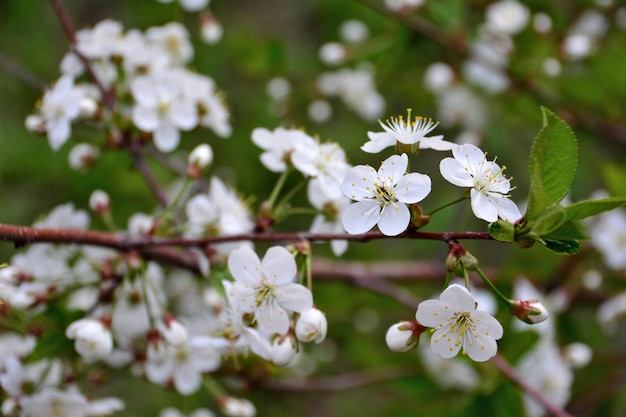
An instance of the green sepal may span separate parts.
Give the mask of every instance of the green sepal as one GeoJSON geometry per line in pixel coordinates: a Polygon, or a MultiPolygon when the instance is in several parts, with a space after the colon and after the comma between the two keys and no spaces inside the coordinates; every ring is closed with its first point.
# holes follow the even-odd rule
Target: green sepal
{"type": "Polygon", "coordinates": [[[488,227],[488,230],[491,237],[498,241],[510,243],[515,241],[515,228],[514,224],[501,219],[498,220],[498,221],[490,223],[488,227]]]}

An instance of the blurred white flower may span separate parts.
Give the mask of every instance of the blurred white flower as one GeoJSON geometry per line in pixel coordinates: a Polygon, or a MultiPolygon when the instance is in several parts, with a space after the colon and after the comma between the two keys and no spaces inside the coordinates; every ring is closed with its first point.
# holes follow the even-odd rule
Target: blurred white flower
{"type": "Polygon", "coordinates": [[[86,318],[74,322],[66,329],[66,336],[70,339],[74,339],[76,351],[87,360],[94,360],[106,358],[113,351],[113,339],[110,330],[99,320],[90,318],[86,318]]]}
{"type": "Polygon", "coordinates": [[[514,35],[522,31],[526,26],[529,20],[530,12],[527,6],[515,0],[501,0],[488,5],[486,9],[486,23],[489,29],[498,32],[509,35],[514,35]]]}

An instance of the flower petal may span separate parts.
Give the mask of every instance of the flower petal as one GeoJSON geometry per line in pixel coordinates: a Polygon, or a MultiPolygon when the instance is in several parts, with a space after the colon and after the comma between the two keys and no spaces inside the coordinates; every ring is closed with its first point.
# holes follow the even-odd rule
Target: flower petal
{"type": "Polygon", "coordinates": [[[270,334],[285,334],[289,329],[289,317],[285,310],[275,301],[262,304],[257,310],[255,316],[256,319],[260,328],[270,334]]]}
{"type": "Polygon", "coordinates": [[[419,303],[416,313],[416,320],[422,325],[426,327],[440,328],[444,326],[447,319],[451,317],[454,313],[450,308],[446,309],[444,304],[439,300],[427,300],[419,303]]]}
{"type": "Polygon", "coordinates": [[[377,224],[380,218],[380,204],[369,200],[363,200],[349,206],[345,210],[342,219],[343,225],[346,231],[351,234],[359,234],[367,232],[374,226],[377,224]]]}
{"type": "Polygon", "coordinates": [[[249,246],[242,246],[232,252],[228,259],[228,266],[230,271],[236,282],[239,282],[243,284],[257,284],[263,279],[261,262],[255,252],[249,246]]]}
{"type": "Polygon", "coordinates": [[[370,140],[364,144],[361,148],[364,152],[373,153],[378,153],[388,147],[393,146],[397,143],[394,135],[386,132],[368,132],[368,137],[370,140]]]}
{"type": "Polygon", "coordinates": [[[342,183],[342,190],[345,196],[354,200],[359,201],[374,197],[375,193],[375,184],[377,181],[377,174],[375,170],[369,166],[359,165],[349,170],[342,183]]]}
{"type": "Polygon", "coordinates": [[[408,164],[408,157],[405,153],[401,155],[393,155],[385,160],[378,171],[378,178],[386,185],[390,187],[398,183],[401,178],[405,175],[408,164]]]}
{"type": "Polygon", "coordinates": [[[392,203],[386,204],[384,208],[380,214],[380,218],[378,222],[378,227],[382,233],[388,236],[395,236],[403,232],[409,224],[410,220],[410,214],[409,210],[405,204],[396,202],[397,203],[392,203]]]}
{"type": "Polygon", "coordinates": [[[172,125],[168,123],[163,123],[155,130],[153,135],[154,143],[158,150],[162,152],[168,152],[172,151],[177,148],[180,141],[180,133],[178,129],[172,125]]]}
{"type": "Polygon", "coordinates": [[[457,355],[462,345],[459,340],[459,335],[450,331],[450,326],[445,326],[445,327],[437,329],[433,334],[431,338],[431,349],[442,357],[445,358],[451,358],[457,355]]]}
{"type": "Polygon", "coordinates": [[[416,203],[424,199],[431,191],[431,180],[428,175],[417,173],[411,173],[402,177],[396,186],[395,190],[398,201],[408,204],[416,203]]]}
{"type": "Polygon", "coordinates": [[[261,263],[264,276],[272,284],[279,285],[293,282],[297,272],[296,263],[291,253],[281,246],[274,246],[268,249],[261,263]]]}
{"type": "Polygon", "coordinates": [[[490,194],[491,199],[495,203],[499,217],[505,220],[513,223],[521,218],[522,214],[516,204],[506,196],[498,194],[490,194]]]}
{"type": "Polygon", "coordinates": [[[440,163],[440,174],[449,182],[460,187],[474,187],[474,179],[467,169],[457,160],[453,158],[444,158],[440,163]]]}
{"type": "Polygon", "coordinates": [[[453,154],[454,158],[460,162],[464,167],[474,166],[486,161],[486,154],[482,150],[477,147],[473,145],[468,144],[464,144],[459,146],[452,149],[453,154]]]}
{"type": "Polygon", "coordinates": [[[313,297],[310,290],[302,285],[293,283],[294,284],[289,284],[283,285],[275,289],[274,297],[275,297],[280,306],[289,311],[302,312],[312,308],[313,306],[313,297]]]}
{"type": "Polygon", "coordinates": [[[448,305],[456,312],[473,312],[476,308],[476,304],[474,298],[466,288],[458,284],[452,284],[441,293],[440,299],[443,303],[448,305]]]}
{"type": "Polygon", "coordinates": [[[480,219],[484,220],[488,222],[494,222],[498,220],[498,211],[493,201],[487,196],[481,192],[475,189],[471,189],[471,204],[472,210],[476,217],[480,219]]]}

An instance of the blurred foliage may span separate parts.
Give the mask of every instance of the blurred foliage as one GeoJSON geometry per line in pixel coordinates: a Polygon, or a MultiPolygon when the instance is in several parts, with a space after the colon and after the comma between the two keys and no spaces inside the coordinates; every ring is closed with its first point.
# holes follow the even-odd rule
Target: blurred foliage
{"type": "MultiPolygon", "coordinates": [[[[319,95],[314,84],[318,73],[332,69],[321,63],[316,52],[323,43],[338,40],[338,28],[344,20],[357,18],[368,26],[371,39],[354,51],[355,62],[368,60],[375,69],[376,85],[388,103],[384,115],[395,116],[413,107],[414,114],[437,118],[437,99],[421,82],[427,65],[441,60],[459,72],[466,54],[442,46],[441,38],[428,37],[410,28],[409,21],[429,22],[448,39],[471,42],[489,1],[432,0],[411,15],[395,17],[377,0],[212,0],[211,10],[224,26],[224,38],[216,46],[199,43],[197,16],[180,11],[177,4],[160,4],[152,0],[68,0],[64,2],[77,28],[91,26],[105,18],[121,21],[125,27],[143,29],[175,20],[185,23],[195,41],[194,69],[215,79],[232,111],[233,137],[223,141],[204,129],[184,134],[179,155],[201,142],[209,141],[217,156],[212,170],[259,204],[277,179],[259,163],[259,150],[250,143],[250,132],[256,127],[302,127],[321,138],[340,142],[353,164],[376,163],[382,158],[360,152],[367,131],[380,129],[376,121],[364,121],[337,100],[333,100],[333,117],[322,125],[309,120],[305,109],[319,95]],[[266,93],[266,83],[274,76],[285,76],[293,87],[284,112],[276,112],[266,93]]],[[[542,125],[540,105],[549,107],[572,126],[580,142],[579,166],[570,194],[571,201],[583,200],[600,187],[616,195],[626,195],[626,138],[614,135],[607,125],[625,126],[626,106],[626,33],[612,22],[596,53],[576,63],[564,61],[561,76],[550,78],[541,73],[541,62],[550,55],[561,59],[560,43],[576,17],[596,5],[593,1],[569,0],[548,1],[525,1],[534,12],[543,11],[552,15],[554,26],[551,35],[538,35],[529,28],[516,37],[510,67],[514,86],[500,95],[482,94],[488,119],[481,147],[508,167],[507,173],[515,177],[513,199],[519,201],[529,192],[528,164],[530,145],[542,125]]],[[[90,172],[76,174],[67,165],[68,144],[53,154],[44,138],[26,132],[23,122],[42,93],[15,75],[16,71],[49,85],[59,76],[58,64],[69,45],[48,2],[0,1],[0,60],[5,71],[0,71],[0,187],[4,199],[0,211],[1,223],[29,224],[55,205],[71,201],[83,209],[93,189],[103,189],[111,195],[115,220],[122,226],[132,212],[153,210],[156,203],[137,173],[132,170],[130,157],[118,151],[107,153],[90,172]]],[[[337,392],[286,392],[252,388],[248,394],[262,416],[425,415],[430,416],[523,415],[518,389],[501,377],[494,377],[488,364],[474,365],[494,383],[479,395],[439,389],[427,375],[415,353],[391,354],[384,344],[384,332],[393,321],[412,318],[415,313],[394,301],[344,283],[316,282],[314,297],[329,318],[329,340],[318,346],[305,346],[314,355],[322,356],[318,366],[321,375],[397,366],[415,375],[337,392]],[[372,320],[365,333],[354,332],[355,320],[372,320]]],[[[597,299],[607,296],[604,292],[585,294],[580,277],[588,268],[601,268],[608,288],[625,288],[624,279],[601,267],[599,256],[586,246],[581,254],[562,258],[539,246],[524,250],[488,242],[468,242],[466,246],[486,266],[500,269],[495,281],[507,292],[514,278],[523,275],[547,289],[562,287],[581,295],[568,313],[559,317],[559,342],[581,341],[595,348],[593,364],[577,372],[572,396],[574,408],[584,415],[626,417],[624,369],[612,371],[612,362],[624,363],[625,332],[607,339],[593,319],[597,299]]],[[[127,388],[127,375],[111,375],[104,386],[94,386],[94,392],[118,395],[126,400],[125,417],[155,415],[166,404],[192,409],[197,405],[209,405],[201,392],[182,402],[169,391],[140,381],[127,388]]],[[[441,243],[405,240],[352,244],[345,257],[367,260],[445,259],[446,249],[441,243]]],[[[444,210],[426,230],[486,230],[485,223],[473,219],[467,206],[444,210]]],[[[443,182],[437,172],[437,161],[425,153],[415,169],[431,174],[435,186],[443,188],[424,204],[427,211],[455,197],[458,191],[443,182]]],[[[524,348],[533,343],[533,338],[507,330],[500,351],[514,362],[524,348]]],[[[444,281],[404,286],[424,298],[439,291],[444,281]]],[[[94,128],[82,127],[74,129],[74,137],[104,143],[94,128]]],[[[305,230],[310,220],[295,219],[284,226],[305,230]]],[[[1,244],[0,260],[7,260],[15,250],[8,244],[1,244]]],[[[460,132],[457,127],[436,129],[451,140],[460,132]]],[[[158,178],[166,183],[176,179],[170,172],[157,168],[158,178]]],[[[325,245],[315,245],[315,255],[331,256],[325,245]]],[[[603,12],[612,17],[617,6],[603,12]]]]}

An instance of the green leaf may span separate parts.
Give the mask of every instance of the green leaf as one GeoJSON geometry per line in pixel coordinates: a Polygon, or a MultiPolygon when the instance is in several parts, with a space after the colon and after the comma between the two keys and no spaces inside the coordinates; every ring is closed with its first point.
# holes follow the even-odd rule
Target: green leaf
{"type": "Polygon", "coordinates": [[[606,211],[609,211],[626,204],[626,196],[620,196],[597,200],[588,200],[575,203],[565,208],[569,220],[578,220],[599,214],[606,211]]]}
{"type": "Polygon", "coordinates": [[[542,242],[545,246],[547,248],[559,254],[570,255],[578,253],[580,250],[580,243],[576,240],[559,240],[544,238],[542,242]]]}
{"type": "Polygon", "coordinates": [[[567,220],[567,215],[564,208],[557,204],[550,207],[542,213],[531,225],[531,232],[539,236],[544,236],[557,229],[567,220]]]}
{"type": "Polygon", "coordinates": [[[590,239],[584,232],[578,222],[572,221],[567,221],[558,228],[552,231],[544,237],[546,238],[558,240],[567,240],[590,239]]]}
{"type": "Polygon", "coordinates": [[[488,227],[489,232],[491,236],[496,240],[509,243],[514,241],[514,234],[515,230],[514,228],[514,224],[501,219],[496,222],[490,223],[488,227]]]}
{"type": "Polygon", "coordinates": [[[568,191],[573,180],[577,168],[578,158],[578,146],[576,137],[570,127],[556,115],[547,109],[542,107],[544,125],[535,140],[531,148],[529,171],[531,181],[530,188],[528,208],[526,215],[527,220],[537,219],[548,206],[558,203],[568,191]]]}

